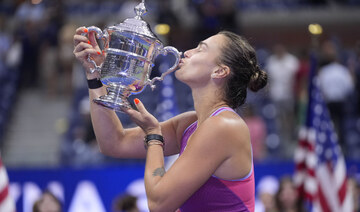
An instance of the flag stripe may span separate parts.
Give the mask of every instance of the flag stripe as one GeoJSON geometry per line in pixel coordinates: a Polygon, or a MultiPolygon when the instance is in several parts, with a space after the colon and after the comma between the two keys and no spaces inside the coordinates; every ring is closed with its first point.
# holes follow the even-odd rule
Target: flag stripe
{"type": "Polygon", "coordinates": [[[9,193],[9,189],[7,185],[5,188],[0,191],[0,204],[7,198],[9,193]]]}
{"type": "Polygon", "coordinates": [[[321,208],[323,212],[331,212],[329,205],[328,205],[326,197],[323,195],[322,188],[320,185],[318,188],[319,193],[318,191],[318,196],[321,208]]]}
{"type": "Polygon", "coordinates": [[[9,181],[6,170],[2,162],[1,157],[0,158],[0,212],[14,212],[15,210],[15,204],[10,194],[9,193],[9,181]]]}
{"type": "Polygon", "coordinates": [[[346,197],[347,185],[347,180],[346,178],[343,182],[341,187],[340,188],[338,193],[339,197],[340,203],[343,204],[346,197]]]}

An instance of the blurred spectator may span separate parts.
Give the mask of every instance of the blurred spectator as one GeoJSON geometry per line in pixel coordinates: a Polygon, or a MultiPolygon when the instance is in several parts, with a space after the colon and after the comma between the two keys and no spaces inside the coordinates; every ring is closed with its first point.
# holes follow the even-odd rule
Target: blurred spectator
{"type": "Polygon", "coordinates": [[[321,52],[324,66],[320,67],[318,77],[320,90],[321,90],[323,94],[329,110],[331,118],[334,123],[335,127],[339,137],[339,141],[344,151],[346,151],[345,146],[344,134],[345,132],[344,126],[347,115],[345,110],[350,96],[354,91],[354,85],[352,77],[349,70],[343,65],[338,62],[337,57],[337,52],[334,44],[330,41],[325,41],[321,47],[321,52]]]}
{"type": "Polygon", "coordinates": [[[139,212],[139,210],[137,206],[137,197],[127,194],[125,194],[118,197],[114,200],[113,207],[113,212],[139,212]]]}
{"type": "Polygon", "coordinates": [[[276,203],[275,196],[278,191],[279,187],[279,183],[277,178],[269,175],[270,176],[265,176],[261,178],[257,186],[257,201],[255,207],[255,212],[276,212],[280,211],[277,208],[276,203]]]}
{"type": "Polygon", "coordinates": [[[265,146],[265,141],[267,134],[266,126],[265,122],[261,117],[256,114],[255,113],[254,108],[252,105],[248,104],[248,106],[244,108],[243,118],[247,125],[249,129],[251,140],[253,153],[253,157],[255,161],[261,161],[266,157],[267,153],[266,144],[265,146]]]}
{"type": "Polygon", "coordinates": [[[39,32],[37,26],[32,22],[28,22],[24,27],[20,29],[20,32],[22,47],[23,56],[20,64],[21,76],[21,86],[26,88],[27,87],[31,87],[33,88],[38,86],[39,79],[39,75],[38,71],[39,67],[39,55],[40,45],[39,32]]]}
{"type": "Polygon", "coordinates": [[[15,15],[16,19],[22,23],[29,22],[35,22],[33,23],[40,22],[44,17],[44,12],[45,8],[43,4],[34,4],[29,0],[23,0],[21,4],[18,7],[15,13],[15,15]]]}
{"type": "Polygon", "coordinates": [[[9,69],[13,71],[13,70],[17,70],[19,67],[20,63],[22,60],[23,53],[22,52],[22,46],[20,38],[16,33],[14,33],[12,42],[10,48],[7,52],[6,59],[6,64],[9,69]]]}
{"type": "Polygon", "coordinates": [[[294,137],[295,130],[294,115],[294,108],[295,100],[294,96],[295,78],[297,72],[299,68],[299,61],[297,57],[288,52],[285,46],[281,44],[276,44],[273,49],[273,53],[268,59],[266,65],[266,69],[269,74],[269,85],[270,91],[269,95],[276,108],[276,122],[277,130],[280,136],[280,140],[284,146],[282,147],[286,149],[286,152],[292,154],[288,150],[292,148],[294,137]]]}
{"type": "Polygon", "coordinates": [[[293,182],[292,178],[288,176],[285,176],[280,179],[280,182],[279,189],[276,195],[276,201],[279,211],[284,212],[302,212],[304,211],[302,202],[297,189],[293,182]]]}
{"type": "Polygon", "coordinates": [[[40,199],[35,202],[33,208],[33,212],[61,212],[62,210],[62,206],[61,202],[57,199],[55,195],[54,195],[49,191],[45,191],[40,198],[40,199]]]}
{"type": "Polygon", "coordinates": [[[350,70],[352,75],[355,82],[356,101],[356,107],[357,116],[359,116],[360,118],[360,40],[356,43],[354,53],[355,53],[353,57],[350,58],[348,62],[349,70],[350,70]]]}
{"type": "Polygon", "coordinates": [[[221,30],[227,30],[237,32],[236,23],[236,4],[235,6],[236,1],[232,0],[225,0],[221,1],[213,0],[205,0],[197,3],[197,11],[199,18],[200,22],[196,28],[196,36],[197,36],[196,40],[198,41],[202,40],[211,35],[215,34],[221,30]]]}
{"type": "Polygon", "coordinates": [[[32,4],[30,0],[25,0],[18,6],[15,12],[15,16],[17,32],[19,34],[22,45],[23,56],[19,67],[21,71],[20,83],[21,87],[27,88],[31,88],[38,87],[39,80],[39,58],[41,43],[40,35],[41,23],[42,20],[45,16],[45,9],[44,4],[32,4]]]}
{"type": "Polygon", "coordinates": [[[96,140],[95,134],[93,130],[90,114],[89,96],[82,98],[79,106],[80,111],[81,119],[79,123],[74,127],[73,132],[73,138],[72,145],[74,152],[73,163],[78,165],[91,164],[101,164],[104,160],[104,156],[99,151],[96,140]]]}
{"type": "Polygon", "coordinates": [[[65,24],[64,25],[60,30],[59,35],[59,59],[61,67],[61,68],[60,72],[63,74],[64,78],[64,86],[66,90],[66,94],[70,95],[72,91],[73,93],[73,85],[72,81],[73,71],[74,57],[72,53],[73,49],[73,35],[76,29],[76,25],[74,23],[70,22],[65,24]]]}
{"type": "MultiPolygon", "coordinates": [[[[40,34],[41,38],[39,63],[40,61],[40,72],[42,79],[41,81],[45,86],[46,91],[49,96],[57,96],[60,85],[64,84],[61,78],[60,70],[59,55],[59,47],[58,42],[59,38],[60,30],[63,24],[63,20],[62,13],[60,9],[59,1],[52,1],[53,4],[47,5],[44,15],[45,15],[41,23],[41,29],[40,34]]],[[[71,55],[71,51],[67,53],[71,55]]]]}
{"type": "Polygon", "coordinates": [[[295,106],[297,114],[297,122],[294,124],[300,125],[304,124],[304,120],[306,116],[306,107],[308,95],[308,76],[310,71],[310,67],[308,49],[303,49],[300,54],[299,59],[299,68],[296,74],[295,81],[295,101],[296,99],[295,106]]]}
{"type": "Polygon", "coordinates": [[[4,62],[6,58],[7,53],[9,50],[11,46],[11,39],[10,35],[6,30],[6,21],[4,16],[0,14],[0,78],[5,74],[6,70],[6,65],[4,62]]]}

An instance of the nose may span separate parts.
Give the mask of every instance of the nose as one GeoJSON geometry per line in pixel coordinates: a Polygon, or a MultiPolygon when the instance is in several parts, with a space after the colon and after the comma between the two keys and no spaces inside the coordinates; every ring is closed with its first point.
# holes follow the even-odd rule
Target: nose
{"type": "Polygon", "coordinates": [[[185,58],[189,58],[191,55],[191,50],[188,50],[184,52],[184,56],[185,58]]]}

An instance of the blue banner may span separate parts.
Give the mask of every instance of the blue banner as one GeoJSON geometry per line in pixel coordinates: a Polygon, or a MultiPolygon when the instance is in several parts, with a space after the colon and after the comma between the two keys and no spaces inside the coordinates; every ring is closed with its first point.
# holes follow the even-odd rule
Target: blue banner
{"type": "Polygon", "coordinates": [[[125,192],[128,185],[136,179],[142,179],[144,174],[144,164],[120,164],[122,165],[107,167],[81,168],[50,168],[8,169],[8,173],[10,182],[10,192],[14,197],[16,202],[17,212],[31,212],[33,204],[44,190],[51,190],[63,203],[63,207],[64,211],[70,211],[76,207],[78,212],[85,211],[93,211],[100,212],[95,208],[103,208],[107,211],[112,211],[112,203],[114,199],[125,192]],[[83,204],[89,200],[88,206],[77,206],[77,204],[83,204]],[[85,207],[91,207],[93,210],[85,210],[85,207]],[[86,193],[85,197],[81,194],[86,193]]]}
{"type": "MultiPolygon", "coordinates": [[[[135,162],[133,163],[124,163],[108,166],[76,168],[72,167],[52,168],[22,168],[17,169],[7,168],[10,182],[10,194],[15,197],[17,212],[32,212],[32,206],[44,190],[50,190],[60,199],[63,204],[63,211],[74,212],[99,212],[112,211],[112,204],[115,199],[126,192],[129,192],[140,200],[140,211],[147,211],[145,191],[143,184],[143,178],[145,166],[143,162],[135,162]]],[[[295,166],[293,162],[278,162],[268,161],[270,162],[254,163],[255,179],[256,184],[264,176],[271,175],[279,179],[286,175],[293,175],[295,166]]],[[[360,165],[358,162],[352,162],[347,164],[350,170],[360,170],[360,165]]]]}

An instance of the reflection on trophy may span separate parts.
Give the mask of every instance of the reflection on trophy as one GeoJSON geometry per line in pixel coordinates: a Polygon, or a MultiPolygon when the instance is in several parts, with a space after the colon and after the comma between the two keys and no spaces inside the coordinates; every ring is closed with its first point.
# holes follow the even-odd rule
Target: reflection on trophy
{"type": "Polygon", "coordinates": [[[130,104],[127,99],[132,94],[138,94],[149,84],[153,89],[155,80],[161,81],[168,74],[174,71],[178,65],[181,54],[176,48],[170,46],[164,47],[160,40],[154,34],[150,29],[148,24],[141,18],[147,11],[143,0],[134,8],[136,15],[134,18],[128,18],[122,23],[107,28],[103,31],[96,26],[87,27],[88,31],[94,31],[98,39],[104,40],[104,49],[106,56],[104,63],[98,66],[90,57],[88,59],[95,67],[89,71],[93,72],[96,71],[100,72],[101,80],[103,84],[107,85],[107,95],[102,96],[93,100],[98,104],[102,105],[113,110],[121,112],[123,108],[129,108],[130,104]],[[175,55],[175,62],[173,66],[159,77],[149,80],[151,72],[156,57],[161,54],[166,56],[169,52],[175,55]]]}

